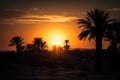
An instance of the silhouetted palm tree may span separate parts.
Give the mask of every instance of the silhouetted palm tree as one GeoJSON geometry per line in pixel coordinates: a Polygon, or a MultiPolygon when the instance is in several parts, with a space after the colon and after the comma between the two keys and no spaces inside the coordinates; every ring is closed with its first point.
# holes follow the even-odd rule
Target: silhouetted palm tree
{"type": "Polygon", "coordinates": [[[65,40],[65,44],[68,45],[69,41],[70,40],[65,40]]]}
{"type": "Polygon", "coordinates": [[[45,49],[47,47],[46,42],[42,40],[43,39],[38,37],[33,39],[35,40],[33,42],[36,48],[41,51],[45,49]]]}
{"type": "Polygon", "coordinates": [[[88,12],[87,13],[85,19],[80,19],[78,20],[78,24],[80,24],[82,25],[78,28],[81,28],[82,26],[83,29],[81,33],[80,33],[78,37],[79,37],[80,40],[84,39],[85,40],[88,36],[89,41],[90,40],[95,38],[96,42],[96,58],[95,71],[100,72],[98,71],[102,71],[102,40],[104,32],[105,32],[106,26],[111,20],[109,18],[109,12],[106,12],[102,10],[98,9],[93,9],[95,10],[92,10],[88,12]]]}
{"type": "Polygon", "coordinates": [[[31,53],[34,51],[35,45],[33,44],[26,44],[25,49],[26,52],[31,53]]]}
{"type": "Polygon", "coordinates": [[[43,50],[48,47],[47,44],[47,42],[43,41],[41,45],[41,50],[43,50]]]}
{"type": "MultiPolygon", "coordinates": [[[[110,44],[108,48],[109,52],[108,58],[110,62],[109,70],[110,69],[115,69],[116,62],[118,61],[117,58],[118,60],[117,56],[119,56],[115,53],[117,53],[117,47],[119,46],[120,42],[120,21],[116,21],[118,20],[115,21],[109,25],[105,33],[104,38],[105,36],[105,41],[109,41],[110,44]]],[[[117,62],[117,64],[118,64],[118,63],[117,62]]]]}
{"type": "Polygon", "coordinates": [[[65,50],[69,50],[70,46],[68,45],[69,41],[70,40],[65,40],[64,50],[65,48],[65,50]]]}
{"type": "Polygon", "coordinates": [[[110,46],[112,49],[114,53],[116,53],[116,49],[117,47],[120,43],[120,21],[116,21],[112,23],[111,23],[107,29],[104,37],[105,37],[105,41],[109,41],[110,45],[110,46]]]}
{"type": "Polygon", "coordinates": [[[21,45],[25,42],[23,42],[23,38],[20,36],[17,36],[13,37],[10,41],[9,47],[10,46],[16,46],[16,52],[19,53],[23,50],[23,46],[21,45]]]}

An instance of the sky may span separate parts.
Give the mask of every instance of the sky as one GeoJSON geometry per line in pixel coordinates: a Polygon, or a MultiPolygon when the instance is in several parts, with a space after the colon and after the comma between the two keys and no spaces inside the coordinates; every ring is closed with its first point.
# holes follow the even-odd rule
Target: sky
{"type": "MultiPolygon", "coordinates": [[[[53,46],[55,38],[59,39],[60,41],[60,46],[63,46],[64,42],[64,40],[68,39],[70,42],[71,49],[72,48],[95,48],[95,42],[94,40],[90,41],[86,40],[87,41],[79,40],[77,36],[78,36],[81,30],[81,29],[78,28],[79,25],[77,23],[78,19],[81,19],[85,17],[86,10],[87,11],[89,11],[96,8],[102,9],[110,12],[110,18],[120,19],[120,4],[119,6],[120,0],[0,0],[0,50],[10,50],[15,48],[12,48],[8,47],[9,42],[11,38],[18,35],[23,37],[25,43],[27,44],[31,44],[33,40],[33,38],[38,37],[42,37],[44,41],[46,41],[49,47],[53,46]]],[[[103,46],[104,48],[108,46],[107,43],[103,46]]]]}

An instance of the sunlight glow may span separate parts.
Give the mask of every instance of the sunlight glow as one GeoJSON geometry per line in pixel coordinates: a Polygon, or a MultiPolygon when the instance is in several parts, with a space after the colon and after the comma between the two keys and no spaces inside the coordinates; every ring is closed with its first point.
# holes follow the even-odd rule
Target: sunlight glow
{"type": "Polygon", "coordinates": [[[61,46],[63,43],[64,38],[62,34],[52,34],[51,37],[51,43],[52,45],[61,46]]]}
{"type": "Polygon", "coordinates": [[[54,35],[52,44],[57,46],[60,45],[61,41],[59,36],[55,36],[54,35]]]}

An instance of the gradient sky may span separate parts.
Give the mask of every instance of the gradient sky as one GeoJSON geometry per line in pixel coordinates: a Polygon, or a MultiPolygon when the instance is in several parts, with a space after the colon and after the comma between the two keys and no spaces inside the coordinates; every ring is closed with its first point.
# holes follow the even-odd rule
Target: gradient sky
{"type": "MultiPolygon", "coordinates": [[[[94,40],[90,42],[88,40],[84,41],[80,41],[77,37],[81,30],[78,27],[77,20],[80,18],[84,18],[85,14],[85,12],[91,10],[95,8],[99,8],[110,12],[111,19],[112,18],[120,19],[120,0],[0,0],[0,50],[14,49],[9,47],[8,46],[9,42],[12,37],[19,35],[23,37],[25,43],[32,43],[34,37],[42,37],[43,39],[44,40],[48,42],[48,46],[51,46],[51,36],[53,36],[55,34],[59,36],[62,36],[63,41],[63,43],[65,39],[69,39],[70,41],[71,48],[93,48],[95,47],[95,43],[94,40]]],[[[104,45],[105,48],[108,45],[104,45]]]]}

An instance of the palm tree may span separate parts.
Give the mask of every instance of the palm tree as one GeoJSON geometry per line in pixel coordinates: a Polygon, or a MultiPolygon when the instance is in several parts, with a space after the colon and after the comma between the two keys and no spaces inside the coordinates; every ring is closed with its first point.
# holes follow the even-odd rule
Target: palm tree
{"type": "MultiPolygon", "coordinates": [[[[117,51],[117,47],[119,46],[120,42],[120,21],[116,21],[112,23],[111,23],[107,29],[104,36],[106,42],[107,40],[110,44],[108,48],[109,50],[109,57],[108,58],[110,62],[110,64],[109,68],[111,69],[115,69],[116,62],[118,61],[117,58],[117,53],[116,55],[117,51]]],[[[117,62],[117,64],[118,64],[118,63],[117,62]]]]}
{"type": "Polygon", "coordinates": [[[20,36],[17,36],[13,37],[10,41],[9,47],[10,46],[16,46],[16,52],[19,53],[23,50],[23,46],[21,45],[25,42],[23,42],[23,38],[20,36]]]}
{"type": "Polygon", "coordinates": [[[47,47],[46,42],[42,40],[42,38],[37,37],[35,38],[34,38],[33,42],[35,46],[37,49],[37,50],[41,51],[45,49],[47,47]]]}
{"type": "Polygon", "coordinates": [[[65,40],[65,44],[68,45],[69,41],[70,40],[65,40]]]}
{"type": "Polygon", "coordinates": [[[65,40],[64,50],[65,48],[65,50],[69,50],[70,46],[68,45],[69,41],[70,40],[65,40]]]}
{"type": "Polygon", "coordinates": [[[48,47],[47,44],[46,40],[45,42],[44,40],[41,45],[41,50],[43,50],[48,47]]]}
{"type": "Polygon", "coordinates": [[[31,53],[33,52],[35,47],[34,48],[34,44],[26,44],[25,49],[26,52],[31,53]]]}
{"type": "Polygon", "coordinates": [[[102,40],[104,32],[105,32],[106,26],[111,20],[109,18],[109,12],[106,12],[102,10],[98,9],[93,9],[95,10],[92,10],[88,12],[87,13],[85,19],[80,19],[78,20],[78,24],[80,24],[82,25],[78,28],[83,28],[81,33],[80,33],[78,37],[79,37],[80,40],[84,39],[84,40],[88,37],[89,40],[94,39],[96,40],[96,58],[95,71],[99,72],[102,71],[102,40]]]}
{"type": "Polygon", "coordinates": [[[120,34],[119,36],[120,32],[120,21],[116,21],[112,23],[111,23],[107,29],[105,33],[105,37],[104,35],[105,39],[105,41],[109,41],[110,45],[110,46],[112,49],[114,53],[116,53],[116,49],[117,47],[120,43],[120,34]]]}
{"type": "Polygon", "coordinates": [[[35,47],[35,48],[40,49],[40,45],[42,41],[42,38],[34,38],[33,42],[35,47]]]}

